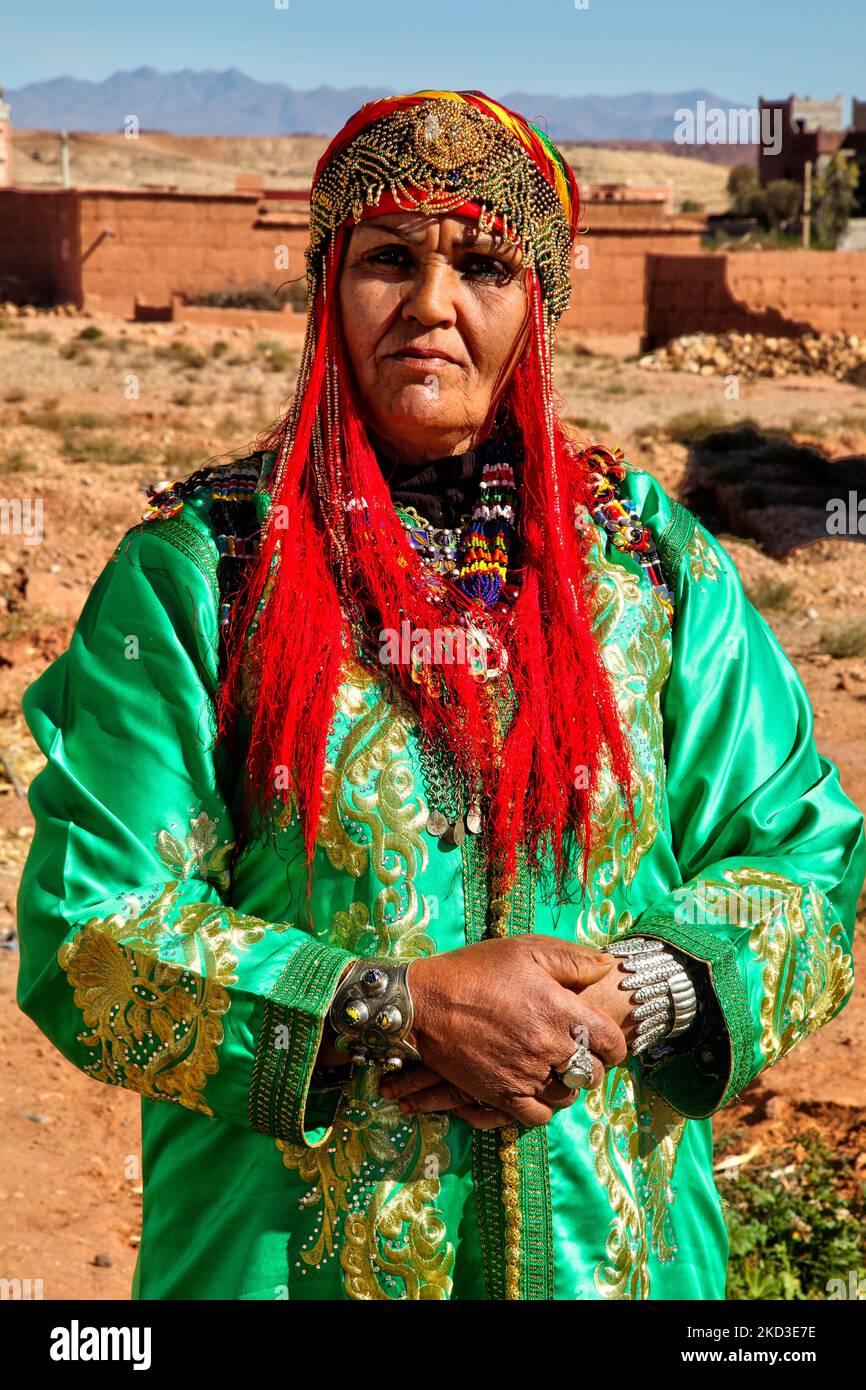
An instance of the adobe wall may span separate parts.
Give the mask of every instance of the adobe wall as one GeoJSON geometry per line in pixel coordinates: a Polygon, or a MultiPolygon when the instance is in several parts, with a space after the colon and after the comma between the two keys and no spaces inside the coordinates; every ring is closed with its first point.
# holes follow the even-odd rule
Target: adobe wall
{"type": "Polygon", "coordinates": [[[177,296],[173,296],[169,321],[188,323],[192,325],[225,328],[252,328],[257,330],[284,333],[303,337],[306,326],[306,314],[294,311],[287,306],[276,312],[231,308],[223,308],[186,304],[177,296]]]}
{"type": "Polygon", "coordinates": [[[277,286],[304,274],[303,251],[308,237],[305,219],[260,211],[262,199],[258,194],[203,195],[123,190],[87,190],[81,192],[82,289],[86,308],[132,315],[136,297],[150,304],[169,304],[172,294],[192,295],[267,282],[277,286]],[[275,268],[277,247],[288,246],[288,268],[275,268]]]}
{"type": "MultiPolygon", "coordinates": [[[[81,274],[86,307],[131,315],[136,297],[149,304],[169,304],[172,294],[187,295],[266,281],[276,285],[303,275],[307,228],[305,217],[273,210],[273,196],[253,193],[214,195],[92,190],[81,193],[81,238],[85,258],[81,274]],[[289,270],[274,270],[275,248],[281,244],[289,247],[289,270]]],[[[644,333],[644,258],[647,251],[697,252],[700,248],[699,223],[682,219],[682,224],[663,229],[654,223],[655,209],[643,210],[643,222],[630,226],[605,207],[604,222],[609,215],[616,224],[592,226],[584,242],[589,254],[589,268],[575,271],[575,305],[562,324],[600,334],[644,333]]]]}
{"type": "Polygon", "coordinates": [[[700,252],[700,232],[696,225],[681,228],[665,229],[651,226],[629,231],[622,229],[591,228],[582,242],[582,248],[587,254],[586,268],[574,267],[572,305],[561,321],[562,329],[590,335],[642,335],[646,332],[645,269],[647,253],[673,253],[685,259],[700,252]]]}
{"type": "MultiPolygon", "coordinates": [[[[303,277],[307,226],[305,216],[254,192],[206,196],[149,190],[36,190],[0,188],[0,282],[0,296],[37,303],[71,302],[132,317],[137,298],[146,304],[168,306],[174,295],[189,295],[264,282],[276,286],[303,277]],[[288,268],[275,267],[275,253],[279,246],[288,247],[288,268]]],[[[732,329],[777,334],[839,330],[866,335],[866,254],[855,252],[741,252],[724,256],[701,252],[699,222],[681,218],[661,228],[648,218],[642,225],[606,225],[600,209],[598,219],[581,241],[574,276],[573,306],[563,318],[562,329],[592,338],[637,336],[656,344],[683,333],[732,329]]]]}
{"type": "Polygon", "coordinates": [[[79,222],[76,190],[37,190],[0,187],[0,300],[47,305],[72,302],[81,307],[79,222]]]}
{"type": "Polygon", "coordinates": [[[853,252],[782,251],[682,256],[651,254],[647,261],[647,345],[657,345],[679,335],[701,331],[715,333],[734,330],[786,337],[804,332],[836,332],[866,335],[866,254],[853,252]]]}

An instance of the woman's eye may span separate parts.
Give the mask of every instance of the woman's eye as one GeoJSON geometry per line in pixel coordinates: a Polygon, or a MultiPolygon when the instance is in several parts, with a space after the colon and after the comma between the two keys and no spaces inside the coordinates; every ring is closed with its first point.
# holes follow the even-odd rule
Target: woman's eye
{"type": "Polygon", "coordinates": [[[389,246],[373,252],[367,257],[368,262],[390,266],[405,265],[410,258],[409,252],[404,248],[399,246],[389,246]]]}
{"type": "Polygon", "coordinates": [[[491,257],[478,255],[468,258],[461,267],[462,271],[478,278],[485,279],[498,283],[506,283],[513,278],[512,273],[505,263],[491,257]]]}
{"type": "MultiPolygon", "coordinates": [[[[513,277],[513,273],[505,263],[492,257],[478,254],[467,257],[459,265],[460,272],[473,278],[499,284],[508,283],[513,277]]],[[[394,268],[410,268],[413,260],[411,253],[407,248],[395,245],[383,247],[369,253],[365,258],[368,264],[394,268]]]]}

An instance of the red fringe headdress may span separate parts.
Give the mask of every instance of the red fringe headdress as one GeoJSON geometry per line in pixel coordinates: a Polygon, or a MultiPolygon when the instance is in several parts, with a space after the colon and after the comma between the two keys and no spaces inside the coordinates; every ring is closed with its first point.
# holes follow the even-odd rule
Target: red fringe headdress
{"type": "MultiPolygon", "coordinates": [[[[487,815],[489,861],[508,885],[516,868],[518,843],[541,873],[552,867],[557,898],[565,901],[579,843],[581,885],[586,886],[593,849],[593,803],[606,774],[619,784],[634,826],[633,770],[610,679],[593,634],[592,570],[586,559],[591,536],[575,527],[575,512],[594,504],[584,462],[559,420],[551,381],[555,324],[568,301],[570,252],[577,227],[578,191],[571,170],[544,133],[479,93],[418,93],[363,106],[329,146],[316,169],[311,197],[311,242],[307,252],[309,312],[297,390],[288,417],[264,443],[278,450],[258,557],[230,627],[228,666],[219,701],[219,737],[231,735],[241,709],[250,715],[241,840],[254,824],[275,829],[279,804],[297,809],[303,826],[308,896],[323,805],[326,746],[345,661],[356,654],[358,630],[438,630],[446,618],[398,517],[362,419],[339,322],[337,285],[351,222],[397,208],[470,214],[521,243],[526,267],[528,331],[524,352],[500,393],[523,440],[518,527],[523,563],[519,595],[508,614],[483,613],[486,628],[505,643],[516,711],[501,742],[488,687],[461,661],[437,665],[438,695],[401,663],[387,668],[405,702],[473,786],[480,786],[487,815]],[[441,171],[466,150],[473,158],[458,181],[441,171]]],[[[454,588],[454,605],[470,602],[454,588]]]]}

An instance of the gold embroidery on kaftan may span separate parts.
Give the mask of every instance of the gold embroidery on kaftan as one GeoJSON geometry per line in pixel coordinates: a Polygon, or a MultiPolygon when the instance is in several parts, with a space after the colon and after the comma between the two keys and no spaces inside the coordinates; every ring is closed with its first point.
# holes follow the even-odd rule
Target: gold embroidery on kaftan
{"type": "MultiPolygon", "coordinates": [[[[378,1071],[362,1067],[338,1107],[329,1144],[312,1149],[277,1140],[286,1168],[296,1170],[309,1188],[301,1200],[302,1209],[316,1210],[316,1230],[300,1247],[303,1265],[318,1267],[339,1253],[346,1292],[351,1299],[438,1299],[450,1296],[454,1251],[436,1204],[440,1189],[439,1176],[451,1159],[444,1137],[450,1124],[447,1114],[404,1117],[397,1106],[378,1095],[378,1071]]],[[[337,719],[349,720],[326,771],[319,840],[333,866],[359,877],[370,872],[379,885],[370,911],[358,900],[332,918],[330,939],[349,951],[413,958],[436,950],[428,929],[431,907],[415,882],[429,859],[423,835],[429,809],[418,794],[406,748],[412,713],[384,687],[368,677],[362,687],[369,699],[361,699],[352,677],[343,683],[336,704],[337,719]]]]}
{"type": "Polygon", "coordinates": [[[96,1079],[125,1087],[155,1099],[169,1099],[209,1115],[213,1113],[201,1094],[207,1078],[218,1070],[217,1050],[223,1038],[222,1018],[231,1004],[226,986],[236,983],[236,952],[254,944],[273,926],[213,902],[178,903],[182,883],[195,877],[224,890],[228,881],[227,863],[233,843],[218,843],[214,822],[204,812],[190,821],[190,832],[183,840],[164,828],[157,837],[157,853],[174,878],[162,886],[151,904],[142,909],[138,898],[127,894],[129,910],[90,919],[58,953],[58,960],[68,979],[88,1030],[77,1037],[93,1053],[85,1070],[96,1079]]]}
{"type": "Polygon", "coordinates": [[[634,879],[641,857],[649,850],[658,833],[660,808],[665,775],[660,696],[671,666],[670,627],[660,601],[642,585],[638,576],[607,557],[598,541],[590,548],[598,578],[594,594],[594,628],[603,658],[611,676],[624,727],[630,730],[638,788],[636,801],[637,833],[634,837],[625,820],[623,801],[606,760],[603,767],[593,816],[599,830],[590,861],[590,874],[597,891],[608,895],[621,880],[628,884],[634,879]]]}
{"type": "Polygon", "coordinates": [[[707,541],[699,526],[695,526],[693,534],[685,553],[688,555],[691,575],[696,581],[705,578],[715,582],[721,573],[717,558],[707,541]]]}
{"type": "Polygon", "coordinates": [[[844,929],[839,922],[826,922],[826,899],[813,883],[801,884],[758,866],[722,870],[721,880],[699,879],[691,888],[700,911],[729,925],[749,927],[749,946],[763,963],[759,1045],[763,1058],[760,1071],[780,1060],[799,1041],[821,1027],[834,1015],[854,985],[852,961],[844,946],[844,929]]]}
{"type": "Polygon", "coordinates": [[[614,1215],[606,1246],[606,1260],[598,1263],[593,1278],[599,1294],[606,1299],[648,1299],[651,1279],[649,1260],[651,1250],[662,1260],[671,1259],[677,1249],[665,1221],[673,1199],[671,1187],[679,1146],[686,1122],[664,1100],[634,1078],[624,1066],[609,1069],[602,1085],[586,1093],[586,1108],[593,1121],[588,1136],[596,1174],[606,1189],[614,1215]]]}
{"type": "MultiPolygon", "coordinates": [[[[653,1250],[660,1260],[672,1259],[676,1248],[666,1218],[672,1201],[671,1184],[686,1120],[654,1091],[622,1066],[610,1069],[601,1087],[586,1093],[585,1105],[593,1122],[588,1133],[595,1170],[606,1191],[614,1215],[606,1245],[607,1260],[597,1265],[593,1279],[600,1294],[606,1298],[648,1298],[650,1287],[649,1254],[653,1250]]],[[[576,941],[601,949],[630,930],[633,915],[626,909],[617,914],[610,899],[601,899],[579,913],[576,925],[576,941]]]]}

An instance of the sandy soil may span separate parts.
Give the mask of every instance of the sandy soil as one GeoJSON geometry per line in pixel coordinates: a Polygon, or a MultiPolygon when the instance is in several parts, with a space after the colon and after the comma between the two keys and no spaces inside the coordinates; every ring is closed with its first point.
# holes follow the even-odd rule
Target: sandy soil
{"type": "MultiPolygon", "coordinates": [[[[173,325],[135,325],[108,318],[41,316],[8,322],[0,334],[0,483],[4,495],[43,498],[45,534],[40,546],[4,536],[0,572],[0,746],[7,769],[0,773],[0,942],[13,926],[16,887],[33,826],[23,793],[41,763],[19,713],[22,691],[65,646],[89,590],[120,536],[145,509],[144,484],[185,474],[208,457],[243,446],[276,415],[290,388],[301,344],[245,330],[189,329],[173,325]],[[131,377],[138,380],[138,398],[127,399],[131,377]]],[[[64,1061],[13,1004],[18,954],[9,942],[0,952],[0,1105],[5,1138],[0,1180],[0,1276],[43,1277],[45,1297],[127,1298],[135,1259],[139,1215],[138,1100],[133,1095],[90,1082],[64,1061]]],[[[631,460],[652,470],[674,495],[682,486],[689,450],[677,440],[697,417],[752,420],[820,445],[830,457],[866,455],[866,397],[862,389],[822,379],[755,383],[730,402],[719,379],[645,373],[633,362],[581,355],[566,341],[560,351],[559,384],[571,418],[601,441],[622,444],[631,460]]],[[[836,762],[849,795],[866,807],[866,653],[838,660],[821,651],[821,633],[838,620],[862,621],[866,612],[866,553],[860,543],[819,540],[777,561],[747,543],[727,536],[724,541],[748,587],[781,580],[791,585],[788,605],[764,613],[802,675],[814,707],[819,749],[836,762]]],[[[837,1019],[755,1083],[715,1120],[717,1134],[745,1148],[765,1148],[815,1125],[851,1158],[852,1177],[866,1168],[866,1071],[862,1042],[866,1020],[866,984],[861,973],[855,998],[837,1019]]],[[[855,950],[863,958],[866,924],[861,917],[855,950]]]]}

